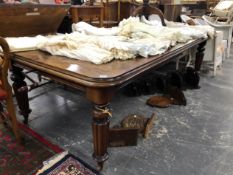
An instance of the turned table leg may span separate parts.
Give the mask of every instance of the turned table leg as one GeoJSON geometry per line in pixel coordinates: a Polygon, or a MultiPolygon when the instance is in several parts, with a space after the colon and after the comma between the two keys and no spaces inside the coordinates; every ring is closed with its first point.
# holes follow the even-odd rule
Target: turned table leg
{"type": "Polygon", "coordinates": [[[27,91],[19,92],[18,90],[23,87],[27,86],[26,82],[24,81],[25,77],[24,73],[23,72],[22,73],[23,69],[13,66],[12,67],[12,71],[11,80],[13,81],[13,85],[12,86],[15,94],[19,109],[20,109],[20,114],[23,115],[24,119],[24,123],[27,124],[28,122],[29,113],[31,112],[31,108],[30,110],[29,105],[28,95],[27,91]]]}
{"type": "Polygon", "coordinates": [[[201,66],[203,61],[205,48],[206,42],[207,41],[200,43],[197,49],[196,57],[195,62],[195,71],[198,71],[196,72],[200,71],[201,66]]]}
{"type": "Polygon", "coordinates": [[[111,100],[115,89],[111,88],[100,88],[96,87],[98,88],[87,88],[86,95],[89,100],[94,104],[93,107],[93,120],[92,124],[93,138],[94,151],[93,156],[98,165],[98,167],[100,171],[103,167],[104,161],[105,161],[109,158],[107,150],[109,143],[109,129],[111,113],[109,107],[109,103],[111,100]]]}
{"type": "Polygon", "coordinates": [[[99,105],[95,104],[94,106],[93,113],[93,124],[92,122],[93,138],[94,150],[93,157],[96,161],[98,164],[100,171],[103,167],[103,163],[108,159],[108,154],[107,149],[109,141],[109,126],[111,113],[110,112],[107,104],[103,105],[99,105]]]}

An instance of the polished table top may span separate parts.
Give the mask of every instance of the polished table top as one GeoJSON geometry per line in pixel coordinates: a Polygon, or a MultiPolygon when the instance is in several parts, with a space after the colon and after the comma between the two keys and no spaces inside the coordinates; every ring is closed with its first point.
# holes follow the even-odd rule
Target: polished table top
{"type": "Polygon", "coordinates": [[[70,80],[85,86],[107,87],[121,84],[130,79],[143,72],[147,70],[171,59],[171,58],[204,41],[204,39],[200,39],[184,44],[180,44],[166,52],[162,54],[151,57],[145,58],[138,58],[130,60],[125,61],[115,60],[105,64],[98,65],[88,62],[64,57],[60,56],[53,56],[45,52],[39,51],[32,51],[20,52],[14,53],[14,61],[19,64],[35,69],[39,71],[58,76],[60,75],[66,76],[66,80],[70,80]]]}

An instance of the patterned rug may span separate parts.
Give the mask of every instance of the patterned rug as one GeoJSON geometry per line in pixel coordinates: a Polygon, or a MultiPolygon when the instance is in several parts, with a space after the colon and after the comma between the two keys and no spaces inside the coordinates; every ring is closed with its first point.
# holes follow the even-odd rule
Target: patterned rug
{"type": "Polygon", "coordinates": [[[73,155],[69,154],[62,149],[55,145],[49,142],[41,136],[29,128],[25,125],[19,123],[19,127],[23,136],[23,144],[19,144],[10,130],[0,124],[0,175],[34,175],[38,173],[39,175],[99,175],[99,173],[83,161],[73,155]],[[39,174],[39,170],[43,169],[44,167],[48,167],[39,174]],[[48,166],[49,163],[52,166],[48,166]],[[59,155],[60,159],[58,160],[59,155]]]}
{"type": "MultiPolygon", "coordinates": [[[[84,162],[78,158],[70,154],[67,154],[57,161],[56,162],[56,163],[52,163],[52,165],[41,173],[37,174],[40,175],[99,175],[99,173],[91,167],[84,162]]],[[[53,160],[49,160],[51,161],[47,164],[50,164],[53,162],[53,160]]],[[[45,165],[47,166],[49,165],[45,165]]]]}
{"type": "Polygon", "coordinates": [[[43,161],[62,151],[59,147],[50,143],[44,139],[39,135],[24,125],[20,124],[20,128],[21,132],[24,137],[23,144],[17,143],[12,133],[6,128],[0,124],[0,175],[31,175],[35,173],[42,165],[43,161]]]}

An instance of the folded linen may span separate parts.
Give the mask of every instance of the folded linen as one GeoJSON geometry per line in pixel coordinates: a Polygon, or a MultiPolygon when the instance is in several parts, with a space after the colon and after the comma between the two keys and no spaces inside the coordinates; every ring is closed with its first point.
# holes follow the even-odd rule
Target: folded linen
{"type": "Polygon", "coordinates": [[[47,39],[45,38],[47,37],[45,37],[41,35],[37,35],[39,36],[31,37],[9,37],[5,38],[10,48],[10,51],[13,52],[24,51],[33,50],[37,49],[37,44],[47,39]]]}

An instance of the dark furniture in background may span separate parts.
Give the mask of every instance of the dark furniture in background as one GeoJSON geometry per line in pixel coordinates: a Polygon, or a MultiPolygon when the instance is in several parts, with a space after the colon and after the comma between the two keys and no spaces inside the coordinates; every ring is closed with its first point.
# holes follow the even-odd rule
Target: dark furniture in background
{"type": "Polygon", "coordinates": [[[61,23],[58,28],[57,32],[60,33],[71,33],[72,31],[72,26],[71,28],[72,24],[72,21],[70,15],[66,15],[61,23]]]}
{"type": "Polygon", "coordinates": [[[200,17],[207,13],[208,11],[208,6],[206,1],[198,1],[194,3],[185,4],[185,2],[182,6],[187,8],[187,9],[191,11],[191,14],[188,15],[195,16],[200,16],[200,17]]]}
{"type": "Polygon", "coordinates": [[[182,6],[181,4],[173,5],[175,4],[160,4],[159,7],[163,13],[166,20],[167,19],[169,21],[174,21],[176,22],[180,21],[180,17],[182,6]]]}
{"type": "Polygon", "coordinates": [[[92,23],[94,19],[98,18],[97,19],[98,25],[99,27],[103,27],[103,16],[104,8],[102,4],[98,5],[72,5],[70,11],[71,15],[72,23],[76,23],[80,21],[81,20],[88,20],[88,22],[92,23]]]}

